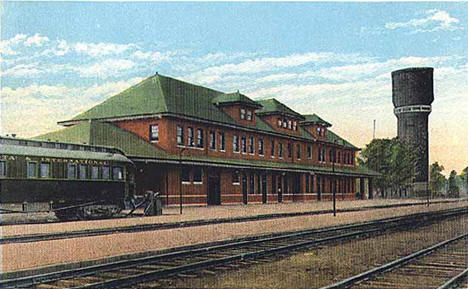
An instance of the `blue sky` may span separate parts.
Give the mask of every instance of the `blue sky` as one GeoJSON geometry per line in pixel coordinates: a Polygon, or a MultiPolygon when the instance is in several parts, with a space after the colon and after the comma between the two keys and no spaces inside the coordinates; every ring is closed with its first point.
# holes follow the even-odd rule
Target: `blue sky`
{"type": "Polygon", "coordinates": [[[267,3],[257,2],[223,3],[93,2],[2,2],[1,15],[1,101],[0,130],[2,134],[13,133],[28,137],[59,128],[55,122],[69,118],[151,75],[156,72],[224,91],[239,90],[256,99],[275,97],[301,113],[317,113],[332,123],[335,131],[359,146],[363,146],[370,141],[372,134],[372,120],[377,119],[377,137],[392,137],[396,135],[396,119],[392,112],[390,71],[411,66],[435,66],[436,101],[430,118],[431,161],[439,161],[449,169],[459,170],[468,165],[467,97],[468,85],[468,3],[459,2],[391,3],[313,3],[267,3]]]}

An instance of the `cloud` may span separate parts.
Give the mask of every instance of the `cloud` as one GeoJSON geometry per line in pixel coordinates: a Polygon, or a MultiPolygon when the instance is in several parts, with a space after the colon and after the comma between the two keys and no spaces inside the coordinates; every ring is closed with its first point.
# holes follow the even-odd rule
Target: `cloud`
{"type": "Polygon", "coordinates": [[[43,44],[49,41],[49,38],[45,36],[41,36],[37,33],[34,35],[29,37],[25,40],[24,45],[27,47],[34,46],[39,47],[43,44]]]}
{"type": "Polygon", "coordinates": [[[13,49],[14,47],[15,46],[24,41],[27,37],[27,35],[23,34],[18,34],[13,37],[7,40],[4,40],[0,41],[0,54],[5,55],[15,55],[19,53],[13,49]]]}
{"type": "Polygon", "coordinates": [[[78,72],[80,76],[87,77],[96,77],[104,79],[108,78],[112,76],[119,76],[128,72],[138,65],[133,61],[125,59],[106,59],[106,60],[87,66],[72,67],[72,69],[78,72]]]}
{"type": "Polygon", "coordinates": [[[391,30],[400,29],[407,29],[411,31],[411,33],[428,32],[432,32],[444,30],[445,31],[454,31],[462,28],[459,24],[460,20],[451,16],[448,12],[442,10],[434,9],[423,12],[427,16],[423,18],[412,19],[406,22],[389,22],[385,24],[386,28],[391,30]]]}
{"type": "Polygon", "coordinates": [[[24,87],[13,89],[9,87],[4,87],[0,90],[1,94],[0,103],[0,110],[2,126],[2,133],[15,133],[22,137],[29,137],[61,128],[56,123],[62,120],[69,119],[75,115],[86,110],[107,98],[118,93],[127,88],[141,81],[143,78],[131,78],[131,79],[113,82],[108,82],[98,85],[87,87],[75,86],[77,87],[70,87],[62,85],[40,85],[34,84],[24,87]]]}
{"type": "Polygon", "coordinates": [[[6,71],[2,71],[3,76],[18,77],[22,77],[36,75],[42,73],[43,71],[38,68],[38,63],[33,63],[29,64],[20,64],[13,67],[5,70],[6,71]]]}
{"type": "Polygon", "coordinates": [[[138,47],[134,44],[127,44],[105,43],[94,43],[78,42],[71,45],[72,49],[76,52],[86,54],[94,57],[120,54],[129,50],[138,47]]]}

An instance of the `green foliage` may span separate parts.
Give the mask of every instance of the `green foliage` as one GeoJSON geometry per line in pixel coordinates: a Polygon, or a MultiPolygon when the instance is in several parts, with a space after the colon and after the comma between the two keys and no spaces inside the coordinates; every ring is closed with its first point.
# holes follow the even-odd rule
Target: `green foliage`
{"type": "Polygon", "coordinates": [[[458,198],[459,196],[459,187],[457,183],[457,172],[454,170],[452,170],[449,177],[448,182],[448,197],[458,198]]]}
{"type": "Polygon", "coordinates": [[[407,187],[412,183],[416,174],[415,170],[416,156],[415,152],[409,146],[395,138],[391,139],[373,139],[365,148],[361,153],[360,163],[382,174],[375,179],[375,184],[378,190],[385,196],[384,192],[388,189],[394,192],[407,187]]]}
{"type": "Polygon", "coordinates": [[[433,195],[440,195],[444,186],[446,180],[444,175],[441,173],[444,169],[444,167],[443,166],[438,164],[438,162],[436,162],[430,165],[430,185],[433,195]]]}

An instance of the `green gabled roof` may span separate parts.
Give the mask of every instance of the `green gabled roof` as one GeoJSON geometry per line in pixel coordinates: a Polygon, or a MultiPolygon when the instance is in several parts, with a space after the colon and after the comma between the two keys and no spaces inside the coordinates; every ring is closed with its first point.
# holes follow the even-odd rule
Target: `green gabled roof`
{"type": "Polygon", "coordinates": [[[326,141],[330,143],[335,143],[339,145],[342,145],[346,147],[354,149],[358,149],[357,147],[347,141],[328,129],[327,132],[326,141]]]}
{"type": "Polygon", "coordinates": [[[263,106],[238,91],[237,92],[231,93],[223,93],[219,95],[212,99],[212,103],[218,105],[238,104],[242,104],[253,107],[257,108],[261,108],[263,106]]]}
{"type": "Polygon", "coordinates": [[[52,132],[40,135],[33,138],[33,139],[53,141],[58,141],[70,143],[81,144],[90,144],[90,138],[91,140],[90,132],[91,122],[84,122],[77,125],[72,126],[67,128],[52,132]]]}
{"type": "Polygon", "coordinates": [[[329,127],[332,126],[330,123],[324,120],[317,115],[315,114],[311,114],[313,115],[304,115],[305,119],[305,120],[300,123],[305,124],[321,124],[329,127]]]}
{"type": "Polygon", "coordinates": [[[288,116],[303,120],[304,118],[302,115],[296,112],[288,107],[284,104],[273,98],[269,99],[267,99],[256,101],[264,107],[256,112],[259,115],[265,115],[276,114],[288,116]]]}

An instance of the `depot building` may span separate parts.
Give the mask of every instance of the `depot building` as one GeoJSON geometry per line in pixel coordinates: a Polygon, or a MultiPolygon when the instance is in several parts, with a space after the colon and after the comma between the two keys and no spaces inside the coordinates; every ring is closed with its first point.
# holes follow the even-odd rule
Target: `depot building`
{"type": "Polygon", "coordinates": [[[160,192],[165,204],[205,204],[209,205],[288,202],[330,199],[334,191],[338,200],[368,198],[372,196],[372,179],[377,173],[356,164],[356,155],[359,149],[330,130],[331,124],[314,114],[301,115],[274,98],[256,101],[239,92],[226,93],[156,74],[69,120],[59,122],[65,129],[38,136],[38,139],[117,147],[136,164],[136,192],[141,195],[147,191],[160,192]]]}

